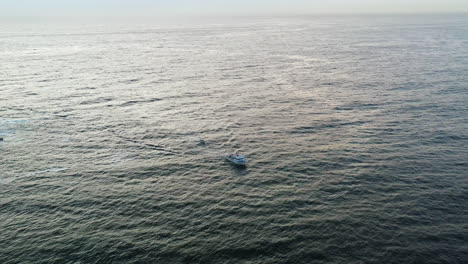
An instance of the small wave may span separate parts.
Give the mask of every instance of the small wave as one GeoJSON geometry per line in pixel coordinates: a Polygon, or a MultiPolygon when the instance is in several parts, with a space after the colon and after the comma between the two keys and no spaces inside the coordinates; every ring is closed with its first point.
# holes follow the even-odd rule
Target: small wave
{"type": "Polygon", "coordinates": [[[13,182],[14,179],[12,178],[0,178],[0,185],[3,184],[11,184],[9,183],[13,182]]]}
{"type": "Polygon", "coordinates": [[[16,119],[13,119],[9,120],[0,120],[0,123],[16,123],[18,124],[27,123],[31,121],[26,119],[22,119],[14,120],[16,119]]]}
{"type": "Polygon", "coordinates": [[[39,175],[47,173],[52,173],[61,172],[67,170],[67,168],[57,167],[58,168],[53,167],[55,168],[50,168],[42,170],[39,170],[27,173],[26,175],[28,176],[32,176],[39,175]]]}

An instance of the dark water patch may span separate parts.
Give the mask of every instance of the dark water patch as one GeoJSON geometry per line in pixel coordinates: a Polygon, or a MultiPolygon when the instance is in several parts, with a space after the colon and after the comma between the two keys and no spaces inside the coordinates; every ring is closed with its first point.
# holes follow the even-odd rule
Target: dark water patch
{"type": "Polygon", "coordinates": [[[174,79],[168,78],[161,78],[155,81],[150,82],[149,84],[157,84],[170,83],[174,81],[174,79]]]}
{"type": "Polygon", "coordinates": [[[309,126],[299,127],[295,128],[293,131],[289,132],[295,134],[314,133],[319,133],[327,129],[331,129],[344,127],[349,126],[359,126],[368,122],[366,121],[360,121],[348,122],[334,121],[330,121],[330,123],[320,124],[315,125],[317,126],[309,126]]]}
{"type": "Polygon", "coordinates": [[[134,79],[130,79],[122,81],[120,82],[127,84],[135,83],[136,82],[140,81],[140,79],[136,78],[134,79]]]}
{"type": "Polygon", "coordinates": [[[164,152],[165,155],[173,155],[177,153],[173,151],[164,146],[155,144],[149,143],[142,141],[129,139],[125,139],[125,142],[130,143],[136,144],[139,148],[144,149],[149,149],[156,150],[164,152]]]}
{"type": "Polygon", "coordinates": [[[152,99],[144,100],[134,100],[128,101],[124,103],[120,104],[121,107],[130,106],[137,104],[145,103],[149,103],[159,101],[163,99],[155,98],[150,98],[152,99]]]}
{"type": "Polygon", "coordinates": [[[463,134],[458,134],[458,135],[445,132],[446,131],[435,131],[434,135],[433,136],[430,140],[430,142],[437,144],[447,144],[454,141],[457,142],[463,143],[467,143],[468,141],[468,136],[463,134]]]}
{"type": "Polygon", "coordinates": [[[358,102],[336,107],[333,109],[338,110],[370,110],[377,109],[382,105],[371,103],[356,103],[358,102]]]}
{"type": "Polygon", "coordinates": [[[76,90],[94,90],[98,89],[95,87],[88,86],[84,87],[76,88],[76,90]]]}
{"type": "Polygon", "coordinates": [[[114,100],[114,98],[106,97],[101,97],[94,99],[90,100],[86,100],[79,103],[82,105],[86,105],[97,104],[109,102],[114,100]]]}

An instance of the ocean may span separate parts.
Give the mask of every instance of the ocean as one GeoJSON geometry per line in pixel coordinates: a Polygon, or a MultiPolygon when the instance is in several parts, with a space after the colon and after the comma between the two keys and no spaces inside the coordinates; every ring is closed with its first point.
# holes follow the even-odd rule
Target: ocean
{"type": "Polygon", "coordinates": [[[0,161],[0,263],[234,263],[265,264],[288,263],[468,263],[468,15],[354,16],[303,16],[203,18],[166,21],[152,20],[38,20],[2,19],[0,23],[0,161]],[[245,155],[249,162],[247,168],[236,168],[223,160],[223,155],[236,152],[245,155]]]}

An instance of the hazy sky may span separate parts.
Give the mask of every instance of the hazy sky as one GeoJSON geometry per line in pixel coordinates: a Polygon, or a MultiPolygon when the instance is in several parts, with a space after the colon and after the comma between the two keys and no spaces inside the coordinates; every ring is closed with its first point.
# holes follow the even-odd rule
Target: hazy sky
{"type": "Polygon", "coordinates": [[[468,0],[0,0],[0,16],[97,16],[102,15],[106,16],[163,15],[196,14],[220,14],[291,13],[299,13],[303,14],[312,13],[430,13],[453,12],[468,12],[468,0]]]}

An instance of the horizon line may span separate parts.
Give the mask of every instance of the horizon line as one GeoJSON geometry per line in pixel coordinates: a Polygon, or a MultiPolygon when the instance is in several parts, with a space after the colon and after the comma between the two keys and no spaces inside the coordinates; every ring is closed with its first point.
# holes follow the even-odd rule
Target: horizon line
{"type": "Polygon", "coordinates": [[[250,17],[254,16],[258,17],[277,16],[281,17],[296,16],[372,16],[389,15],[387,16],[396,15],[468,15],[468,10],[466,11],[440,12],[310,12],[306,13],[292,12],[273,12],[269,13],[265,12],[237,13],[185,13],[163,14],[126,15],[122,14],[114,15],[97,14],[93,15],[30,15],[4,15],[0,17],[0,20],[7,18],[84,18],[159,18],[157,17],[163,18],[196,17],[200,18],[207,17],[227,17],[225,16],[234,17],[250,17]]]}

